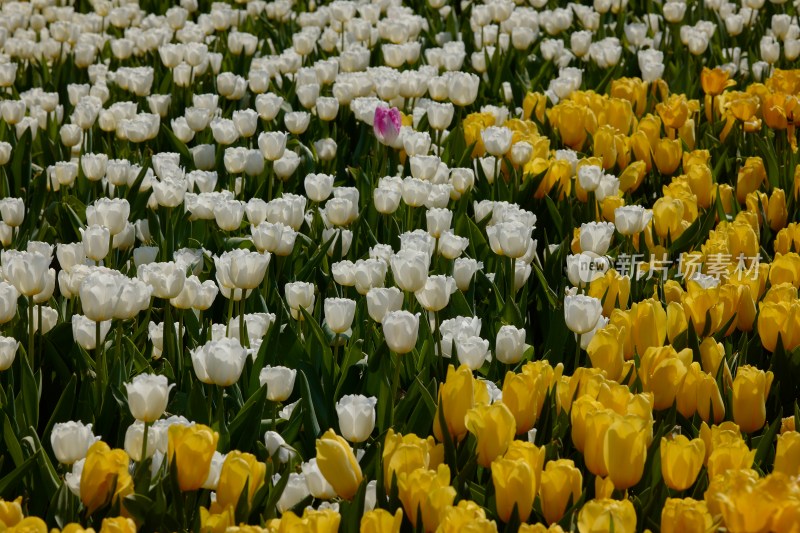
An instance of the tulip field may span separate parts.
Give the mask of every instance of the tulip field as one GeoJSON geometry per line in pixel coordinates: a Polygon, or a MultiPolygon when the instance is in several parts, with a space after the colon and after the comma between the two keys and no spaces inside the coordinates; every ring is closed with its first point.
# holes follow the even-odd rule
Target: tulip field
{"type": "Polygon", "coordinates": [[[800,533],[800,159],[796,132],[800,116],[800,0],[599,0],[577,3],[542,0],[35,0],[0,2],[0,532],[386,533],[561,532],[594,533],[800,533]]]}

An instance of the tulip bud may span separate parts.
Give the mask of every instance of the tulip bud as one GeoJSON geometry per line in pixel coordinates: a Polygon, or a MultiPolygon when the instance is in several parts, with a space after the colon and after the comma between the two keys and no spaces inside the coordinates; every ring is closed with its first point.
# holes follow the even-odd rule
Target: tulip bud
{"type": "Polygon", "coordinates": [[[324,301],[324,309],[325,323],[336,335],[344,333],[351,327],[354,317],[356,305],[356,301],[345,298],[326,298],[324,301]]]}
{"type": "Polygon", "coordinates": [[[260,371],[259,380],[261,386],[267,385],[267,398],[271,401],[278,402],[282,402],[288,399],[292,393],[297,371],[283,366],[271,366],[267,365],[260,371]]]}
{"type": "Polygon", "coordinates": [[[501,458],[492,462],[491,467],[492,477],[496,498],[498,517],[504,522],[508,522],[516,506],[519,521],[526,522],[532,510],[534,498],[538,489],[536,485],[534,475],[529,465],[525,461],[501,458]]]}
{"type": "Polygon", "coordinates": [[[220,434],[201,424],[188,425],[174,424],[168,428],[168,452],[167,457],[170,462],[175,461],[180,491],[188,491],[199,490],[209,475],[212,460],[220,434]]]}
{"type": "Polygon", "coordinates": [[[564,300],[564,309],[566,324],[570,330],[579,335],[588,333],[594,328],[602,313],[602,304],[599,299],[583,295],[567,295],[564,300]]]}
{"type": "Polygon", "coordinates": [[[166,409],[170,390],[176,384],[168,384],[167,376],[151,374],[139,374],[129,383],[125,384],[128,397],[128,402],[131,413],[137,420],[147,423],[151,423],[160,418],[166,409]]]}
{"type": "Polygon", "coordinates": [[[407,475],[402,476],[398,480],[399,498],[402,503],[406,514],[414,527],[420,527],[426,531],[435,531],[439,525],[443,511],[452,505],[456,495],[456,491],[450,484],[450,470],[446,465],[440,464],[436,470],[428,470],[424,468],[419,468],[407,475]]]}
{"type": "Polygon", "coordinates": [[[360,523],[360,533],[399,533],[402,525],[403,517],[402,509],[398,508],[394,515],[383,509],[379,509],[369,510],[362,515],[360,523]]]}
{"type": "Polygon", "coordinates": [[[194,370],[198,380],[204,383],[227,387],[237,382],[242,372],[247,356],[247,351],[241,345],[237,339],[226,338],[218,340],[212,340],[190,352],[194,370]]]}
{"type": "Polygon", "coordinates": [[[259,461],[251,454],[234,450],[227,454],[221,469],[216,493],[217,497],[216,502],[222,509],[229,506],[236,508],[243,491],[247,486],[248,491],[246,500],[249,504],[258,490],[263,484],[266,471],[266,465],[259,461]]]}
{"type": "Polygon", "coordinates": [[[635,532],[637,520],[635,509],[631,500],[619,500],[603,499],[588,501],[581,509],[578,515],[578,529],[582,532],[606,533],[614,531],[619,532],[635,532]]]}
{"type": "Polygon", "coordinates": [[[328,500],[336,497],[336,492],[331,485],[327,481],[319,469],[316,458],[311,458],[308,462],[301,465],[301,469],[310,493],[315,499],[328,500]]]}
{"type": "Polygon", "coordinates": [[[495,344],[495,355],[500,362],[505,364],[512,365],[518,363],[522,358],[526,349],[525,338],[526,331],[522,328],[517,328],[511,325],[504,325],[498,331],[495,344]]]}
{"type": "Polygon", "coordinates": [[[489,405],[484,405],[476,407],[468,411],[465,418],[465,424],[468,431],[476,436],[478,443],[477,448],[478,462],[481,466],[489,467],[494,459],[505,453],[516,432],[516,422],[512,413],[505,404],[499,402],[489,405]]]}
{"type": "Polygon", "coordinates": [[[377,399],[373,397],[367,397],[360,395],[344,395],[336,405],[336,410],[338,418],[340,431],[343,437],[349,441],[355,443],[363,442],[370,436],[375,425],[375,407],[377,403],[377,399]]]}
{"type": "Polygon", "coordinates": [[[675,498],[667,498],[662,511],[661,522],[661,531],[665,533],[692,532],[701,532],[713,530],[713,519],[707,507],[706,502],[694,500],[690,498],[681,499],[675,498]]]}
{"type": "Polygon", "coordinates": [[[773,373],[769,371],[765,372],[749,365],[738,367],[736,377],[733,382],[733,414],[734,420],[744,432],[750,433],[761,430],[766,422],[766,409],[765,405],[773,379],[773,373]]]}
{"type": "Polygon", "coordinates": [[[541,478],[540,492],[541,506],[546,522],[552,524],[559,521],[564,515],[570,502],[576,503],[582,492],[582,474],[574,465],[573,460],[559,459],[547,462],[541,478]]]}
{"type": "Polygon", "coordinates": [[[787,431],[778,436],[775,460],[774,465],[774,472],[780,472],[786,474],[787,476],[794,477],[800,474],[800,434],[796,431],[787,431]]]}
{"type": "Polygon", "coordinates": [[[680,491],[688,489],[695,481],[705,459],[705,443],[699,438],[691,440],[682,435],[677,435],[672,439],[662,438],[660,449],[662,475],[666,484],[672,489],[680,491]]]}
{"type": "Polygon", "coordinates": [[[317,440],[316,444],[317,464],[324,477],[334,488],[337,494],[342,498],[349,500],[354,496],[363,480],[363,474],[350,446],[343,438],[335,434],[334,430],[330,429],[317,440]]]}
{"type": "Polygon", "coordinates": [[[401,310],[388,312],[384,316],[382,322],[382,328],[386,342],[390,350],[398,354],[405,354],[412,351],[415,347],[419,331],[419,321],[420,313],[414,314],[407,311],[401,310]]]}
{"type": "Polygon", "coordinates": [[[95,437],[92,432],[92,424],[85,425],[79,421],[70,421],[63,423],[56,423],[51,432],[50,442],[57,460],[62,464],[70,465],[79,460],[84,459],[91,445],[100,439],[100,437],[95,437]]]}
{"type": "Polygon", "coordinates": [[[92,514],[108,502],[119,502],[129,495],[133,493],[133,481],[129,471],[129,457],[123,450],[119,449],[112,450],[105,442],[99,441],[89,447],[80,480],[80,498],[88,514],[92,514]]]}

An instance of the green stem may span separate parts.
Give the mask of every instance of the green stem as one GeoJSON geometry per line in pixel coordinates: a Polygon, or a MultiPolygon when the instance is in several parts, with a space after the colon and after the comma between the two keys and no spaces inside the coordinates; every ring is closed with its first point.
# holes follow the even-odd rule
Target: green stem
{"type": "Polygon", "coordinates": [[[573,372],[578,369],[580,365],[581,347],[581,336],[579,333],[576,337],[576,349],[575,354],[574,367],[573,372]]]}
{"type": "Polygon", "coordinates": [[[34,367],[34,336],[35,332],[34,325],[34,304],[33,297],[29,297],[28,301],[29,323],[28,356],[31,368],[32,370],[34,367]]]}
{"type": "Polygon", "coordinates": [[[235,293],[235,289],[231,289],[231,297],[229,298],[228,309],[228,319],[226,325],[226,336],[230,335],[230,324],[233,316],[234,298],[235,293]]]}
{"type": "Polygon", "coordinates": [[[141,468],[144,464],[147,457],[148,434],[150,423],[144,422],[143,436],[141,452],[139,467],[141,468]]]}
{"type": "Polygon", "coordinates": [[[244,347],[249,347],[249,340],[246,332],[245,323],[245,305],[244,290],[243,288],[242,298],[239,303],[239,330],[240,344],[244,347]]]}
{"type": "Polygon", "coordinates": [[[182,371],[184,364],[184,338],[183,334],[184,314],[185,310],[182,309],[178,311],[178,329],[177,334],[178,338],[177,349],[177,358],[179,371],[178,374],[178,379],[176,380],[180,385],[180,380],[182,376],[182,371]]]}
{"type": "Polygon", "coordinates": [[[516,258],[509,258],[509,266],[510,264],[508,275],[508,297],[511,302],[515,302],[515,268],[516,258]]]}
{"type": "Polygon", "coordinates": [[[101,391],[104,389],[106,381],[106,372],[103,347],[101,339],[101,322],[97,321],[95,324],[95,338],[96,342],[95,351],[95,363],[96,363],[98,379],[101,387],[101,391]]]}
{"type": "Polygon", "coordinates": [[[397,404],[397,391],[399,387],[401,364],[401,359],[399,355],[393,352],[389,352],[394,365],[394,371],[391,386],[391,391],[390,400],[392,403],[391,414],[389,423],[390,427],[394,427],[394,415],[397,404]]]}

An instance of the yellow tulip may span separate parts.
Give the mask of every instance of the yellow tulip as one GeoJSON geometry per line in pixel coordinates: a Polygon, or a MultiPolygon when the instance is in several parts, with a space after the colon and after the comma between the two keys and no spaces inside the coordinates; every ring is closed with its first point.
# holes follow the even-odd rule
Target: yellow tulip
{"type": "Polygon", "coordinates": [[[537,380],[531,375],[523,372],[518,374],[510,371],[506,374],[502,387],[503,401],[514,417],[516,422],[516,434],[525,433],[535,425],[538,409],[536,403],[538,398],[537,391],[541,386],[541,376],[537,380]]]}
{"type": "Polygon", "coordinates": [[[716,425],[709,426],[705,421],[701,423],[699,434],[705,445],[705,462],[707,462],[716,445],[717,446],[726,443],[734,443],[741,440],[741,433],[738,425],[730,421],[726,421],[716,425]]]}
{"type": "Polygon", "coordinates": [[[600,126],[596,132],[593,139],[593,156],[602,158],[603,164],[603,168],[607,170],[611,168],[616,164],[617,152],[614,137],[615,130],[610,126],[600,126]]]}
{"type": "Polygon", "coordinates": [[[637,484],[642,476],[647,454],[647,448],[648,434],[651,430],[649,424],[636,417],[620,417],[609,426],[605,434],[603,444],[603,457],[608,476],[618,490],[625,490],[637,484]]]}
{"type": "Polygon", "coordinates": [[[707,467],[708,474],[710,479],[720,475],[729,470],[742,469],[746,469],[751,467],[755,456],[756,450],[750,450],[746,444],[742,439],[738,439],[715,444],[713,450],[708,458],[707,467]]]}
{"type": "Polygon", "coordinates": [[[688,348],[678,352],[670,345],[658,348],[652,347],[647,349],[641,357],[639,372],[644,391],[653,392],[655,400],[654,409],[661,410],[671,407],[674,402],[680,386],[692,360],[692,352],[688,348]]]}
{"type": "Polygon", "coordinates": [[[200,533],[225,533],[227,529],[235,524],[235,520],[234,513],[235,507],[226,507],[217,513],[212,513],[204,507],[200,507],[200,533]]]}
{"type": "Polygon", "coordinates": [[[360,523],[360,533],[399,533],[402,523],[403,514],[401,509],[397,509],[394,515],[383,509],[376,509],[365,512],[362,517],[360,523]]]}
{"type": "Polygon", "coordinates": [[[675,490],[682,491],[688,489],[695,481],[705,459],[705,443],[699,438],[691,440],[682,435],[678,435],[671,439],[662,438],[660,450],[662,475],[667,486],[675,490]]]}
{"type": "Polygon", "coordinates": [[[681,139],[661,139],[653,147],[653,159],[658,170],[661,174],[669,176],[673,174],[681,163],[682,149],[681,139]]]}
{"type": "Polygon", "coordinates": [[[719,291],[720,299],[723,305],[723,310],[721,322],[723,325],[731,321],[731,323],[725,335],[730,335],[737,328],[742,331],[751,331],[756,318],[756,305],[749,285],[745,284],[736,285],[729,283],[721,286],[719,291]]]}
{"type": "Polygon", "coordinates": [[[594,474],[600,476],[605,476],[609,475],[608,466],[605,461],[605,438],[609,427],[621,417],[613,411],[609,409],[603,409],[589,414],[585,423],[586,431],[586,439],[584,445],[584,458],[587,469],[594,474]]]}
{"type": "Polygon", "coordinates": [[[775,285],[782,283],[791,283],[796,287],[800,282],[800,255],[794,252],[784,254],[776,254],[770,267],[769,279],[771,284],[775,285]]]}
{"type": "Polygon", "coordinates": [[[522,106],[523,110],[523,118],[527,120],[534,116],[537,119],[539,123],[544,123],[547,98],[543,93],[533,92],[527,92],[524,98],[522,106]]]}
{"type": "Polygon", "coordinates": [[[788,215],[785,193],[782,189],[777,188],[773,190],[769,200],[767,211],[767,220],[772,231],[777,232],[781,229],[786,226],[788,215]]]}
{"type": "Polygon", "coordinates": [[[697,202],[700,207],[706,209],[710,207],[712,200],[713,184],[712,175],[710,167],[704,164],[698,164],[690,167],[686,172],[687,179],[692,192],[697,196],[697,202]]]}
{"type": "MultiPolygon", "coordinates": [[[[332,509],[316,510],[307,507],[301,518],[290,511],[283,514],[281,519],[276,521],[268,522],[267,528],[270,533],[294,533],[298,532],[321,533],[337,533],[341,520],[341,515],[332,509]]],[[[230,527],[226,533],[232,533],[230,527]]]]}
{"type": "Polygon", "coordinates": [[[666,309],[667,321],[667,338],[671,343],[674,342],[677,337],[688,329],[688,322],[682,306],[679,302],[672,301],[668,304],[666,309]]]}
{"type": "Polygon", "coordinates": [[[588,295],[603,300],[603,315],[609,317],[615,308],[624,310],[628,308],[628,300],[630,295],[631,285],[631,280],[629,276],[621,276],[615,269],[609,269],[602,277],[598,277],[590,283],[588,295]]]}
{"type": "Polygon", "coordinates": [[[713,530],[713,520],[704,501],[699,501],[689,498],[682,499],[674,498],[668,498],[663,508],[661,518],[661,533],[707,533],[713,530]]]}
{"type": "Polygon", "coordinates": [[[620,331],[617,327],[612,324],[608,325],[596,332],[586,349],[589,358],[593,367],[601,369],[605,372],[607,378],[614,381],[618,381],[622,376],[622,371],[624,363],[623,347],[623,343],[621,339],[625,334],[625,330],[620,331]]]}
{"type": "Polygon", "coordinates": [[[489,467],[494,459],[505,453],[516,432],[516,423],[513,415],[507,406],[500,401],[490,405],[479,406],[468,411],[466,417],[466,424],[468,431],[474,434],[477,440],[477,448],[478,462],[481,466],[489,467]]]}
{"type": "Polygon", "coordinates": [[[212,459],[218,443],[219,434],[207,426],[199,424],[188,426],[173,423],[168,430],[168,460],[176,462],[179,488],[183,491],[198,490],[208,477],[212,459]]]}
{"type": "Polygon", "coordinates": [[[521,524],[518,530],[518,533],[566,533],[558,524],[553,524],[549,526],[539,523],[537,524],[521,524]]]}
{"type": "MultiPolygon", "coordinates": [[[[696,411],[704,421],[709,422],[719,423],[723,421],[725,416],[725,408],[720,391],[719,387],[714,376],[708,373],[701,371],[698,367],[696,387],[696,411]],[[713,412],[713,421],[712,418],[712,410],[713,412]]],[[[689,374],[687,374],[687,380],[689,380],[689,374]]]]}
{"type": "Polygon", "coordinates": [[[599,500],[591,500],[584,505],[578,515],[578,529],[580,533],[632,533],[636,531],[636,512],[632,502],[628,500],[620,500],[603,499],[599,500]]]}
{"type": "Polygon", "coordinates": [[[684,215],[684,205],[679,199],[671,197],[660,197],[653,205],[653,224],[657,235],[662,239],[669,237],[674,240],[682,233],[683,229],[681,222],[684,215]]]}
{"type": "Polygon", "coordinates": [[[613,493],[615,489],[614,483],[610,477],[595,476],[595,499],[601,499],[612,498],[613,493]]]}
{"type": "Polygon", "coordinates": [[[505,459],[518,460],[524,460],[530,467],[534,477],[534,495],[540,485],[546,451],[544,447],[538,447],[531,443],[526,441],[514,440],[510,444],[504,456],[505,459]]]}
{"type": "Polygon", "coordinates": [[[587,395],[581,395],[576,398],[572,405],[570,413],[571,427],[571,436],[574,446],[579,452],[584,453],[587,436],[587,425],[588,421],[593,414],[604,407],[603,404],[587,395]]]}
{"type": "Polygon", "coordinates": [[[104,518],[101,526],[100,533],[136,533],[137,529],[136,523],[130,518],[119,516],[121,517],[109,518],[104,518]]]}
{"type": "Polygon", "coordinates": [[[23,519],[14,526],[9,527],[6,531],[9,533],[48,533],[48,529],[46,523],[39,517],[30,516],[23,519]]]}
{"type": "Polygon", "coordinates": [[[616,139],[626,139],[632,128],[634,121],[634,117],[631,102],[626,100],[612,97],[607,100],[606,109],[606,118],[608,125],[614,128],[616,139]]]}
{"type": "Polygon", "coordinates": [[[682,304],[687,317],[691,322],[698,336],[705,336],[716,332],[722,325],[722,319],[724,307],[719,298],[719,287],[704,288],[692,280],[687,282],[687,291],[682,297],[682,304]]]}
{"type": "Polygon", "coordinates": [[[712,515],[721,515],[725,527],[732,532],[766,532],[770,530],[770,525],[776,510],[775,500],[764,492],[764,480],[760,480],[757,473],[745,467],[741,469],[733,469],[725,474],[718,477],[711,477],[709,485],[704,498],[712,515]]]}
{"type": "Polygon", "coordinates": [[[247,502],[251,503],[255,493],[263,484],[266,471],[266,465],[258,461],[252,454],[244,453],[234,450],[227,454],[220,471],[216,502],[220,507],[233,506],[235,509],[246,484],[248,488],[247,502]]]}
{"type": "Polygon", "coordinates": [[[572,460],[563,459],[549,461],[546,465],[541,477],[540,494],[542,512],[548,524],[552,524],[559,521],[564,515],[569,505],[576,503],[582,494],[582,475],[580,470],[575,467],[572,460]]]}
{"type": "Polygon", "coordinates": [[[538,488],[534,486],[535,482],[534,473],[526,461],[500,458],[492,462],[491,466],[492,478],[495,491],[498,517],[504,522],[509,522],[516,505],[519,520],[523,522],[527,521],[532,509],[534,498],[538,488]]]}
{"type": "Polygon", "coordinates": [[[456,370],[452,365],[448,365],[446,381],[440,384],[439,393],[439,402],[433,423],[434,434],[439,441],[443,441],[440,423],[440,416],[439,409],[443,409],[448,431],[453,439],[460,440],[466,435],[465,415],[474,405],[474,394],[475,380],[469,367],[463,364],[456,370]]]}
{"type": "Polygon", "coordinates": [[[760,157],[748,157],[744,165],[740,168],[737,176],[736,191],[737,200],[741,204],[745,203],[748,194],[759,189],[760,185],[767,179],[766,170],[763,161],[760,157]]]}
{"type": "Polygon", "coordinates": [[[783,473],[789,476],[795,476],[800,475],[800,433],[793,431],[789,431],[782,434],[778,437],[774,467],[774,471],[783,473]]]}
{"type": "Polygon", "coordinates": [[[716,342],[713,337],[708,337],[700,343],[700,353],[703,370],[713,376],[717,376],[720,366],[724,365],[723,372],[727,384],[730,385],[731,379],[731,375],[725,357],[725,353],[724,346],[720,343],[716,342]]]}
{"type": "Polygon", "coordinates": [[[322,474],[342,499],[350,500],[354,496],[363,480],[362,470],[350,446],[345,439],[338,435],[330,428],[316,442],[317,463],[322,474]]]}
{"type": "Polygon", "coordinates": [[[395,432],[390,428],[384,441],[383,462],[385,486],[387,491],[391,489],[392,478],[396,475],[398,479],[418,469],[435,469],[443,462],[444,452],[443,445],[436,445],[432,436],[424,439],[412,434],[403,435],[395,432]]]}
{"type": "Polygon", "coordinates": [[[696,132],[695,134],[696,127],[694,119],[690,118],[678,129],[678,138],[686,145],[689,150],[694,150],[696,143],[696,132]]]}
{"type": "Polygon", "coordinates": [[[663,345],[667,334],[667,315],[660,301],[652,298],[647,300],[641,301],[636,303],[631,306],[631,315],[633,322],[633,336],[636,352],[641,356],[649,347],[659,347],[663,345]]]}
{"type": "Polygon", "coordinates": [[[643,164],[645,168],[645,173],[650,172],[652,169],[653,160],[652,159],[652,145],[648,136],[644,131],[638,131],[631,135],[630,140],[631,148],[638,162],[643,164]]]}
{"type": "Polygon", "coordinates": [[[772,371],[765,372],[749,365],[743,365],[738,368],[736,377],[733,383],[733,400],[732,404],[734,420],[744,432],[749,433],[760,430],[766,422],[766,409],[765,404],[773,379],[772,371]]]}
{"type": "Polygon", "coordinates": [[[80,488],[81,501],[87,509],[88,514],[91,514],[108,503],[122,500],[128,495],[133,493],[133,481],[128,469],[130,460],[125,450],[117,449],[112,450],[105,442],[98,441],[89,448],[81,475],[80,488]]]}
{"type": "Polygon", "coordinates": [[[647,102],[647,83],[638,78],[619,78],[611,82],[610,96],[621,99],[627,100],[635,110],[636,115],[641,116],[645,110],[647,102]]]}
{"type": "Polygon", "coordinates": [[[14,526],[20,522],[24,517],[21,505],[22,501],[22,497],[20,496],[12,501],[7,501],[0,499],[0,523],[3,527],[1,529],[3,529],[14,526]]]}
{"type": "Polygon", "coordinates": [[[487,519],[483,508],[474,502],[467,500],[460,500],[458,505],[443,509],[442,518],[436,533],[497,533],[497,526],[495,522],[487,519]]]}
{"type": "Polygon", "coordinates": [[[427,532],[435,531],[441,520],[443,511],[451,505],[456,495],[455,489],[450,486],[450,471],[447,465],[440,465],[436,471],[419,469],[400,479],[398,484],[399,492],[399,498],[412,525],[417,528],[420,511],[423,529],[427,532]]]}
{"type": "Polygon", "coordinates": [[[656,109],[664,124],[665,128],[670,128],[677,129],[681,127],[689,117],[690,109],[686,96],[679,94],[671,94],[667,100],[656,105],[656,109]]]}
{"type": "Polygon", "coordinates": [[[729,79],[729,72],[718,67],[710,70],[709,68],[705,66],[701,72],[701,85],[705,94],[712,96],[716,96],[722,93],[727,88],[733,86],[736,82],[733,80],[729,79]]]}
{"type": "Polygon", "coordinates": [[[591,110],[570,100],[564,100],[546,112],[550,123],[557,131],[563,143],[574,150],[579,150],[583,145],[587,137],[587,126],[591,126],[596,120],[591,110]]]}
{"type": "Polygon", "coordinates": [[[50,533],[95,533],[95,530],[92,528],[84,528],[78,523],[69,523],[63,527],[60,531],[56,528],[50,530],[50,533]]]}
{"type": "MultiPolygon", "coordinates": [[[[623,171],[619,174],[620,189],[623,193],[630,192],[635,192],[639,187],[643,181],[648,171],[648,164],[644,161],[638,160],[628,164],[623,171]]],[[[631,145],[634,150],[634,154],[638,157],[638,153],[631,137],[631,145]]],[[[647,155],[649,161],[649,152],[647,155]]]]}
{"type": "Polygon", "coordinates": [[[768,301],[769,292],[761,304],[757,323],[758,331],[763,347],[772,352],[776,351],[778,336],[780,335],[782,345],[786,351],[790,351],[800,345],[800,302],[794,300],[790,302],[784,301],[768,301]]]}

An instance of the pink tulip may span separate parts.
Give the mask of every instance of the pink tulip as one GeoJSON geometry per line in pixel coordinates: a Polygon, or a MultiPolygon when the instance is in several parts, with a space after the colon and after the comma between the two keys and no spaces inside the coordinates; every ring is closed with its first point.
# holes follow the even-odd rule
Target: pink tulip
{"type": "Polygon", "coordinates": [[[390,108],[382,106],[378,106],[375,110],[374,121],[373,125],[375,134],[380,143],[387,145],[392,145],[397,138],[401,127],[401,115],[399,110],[394,107],[390,108]]]}

